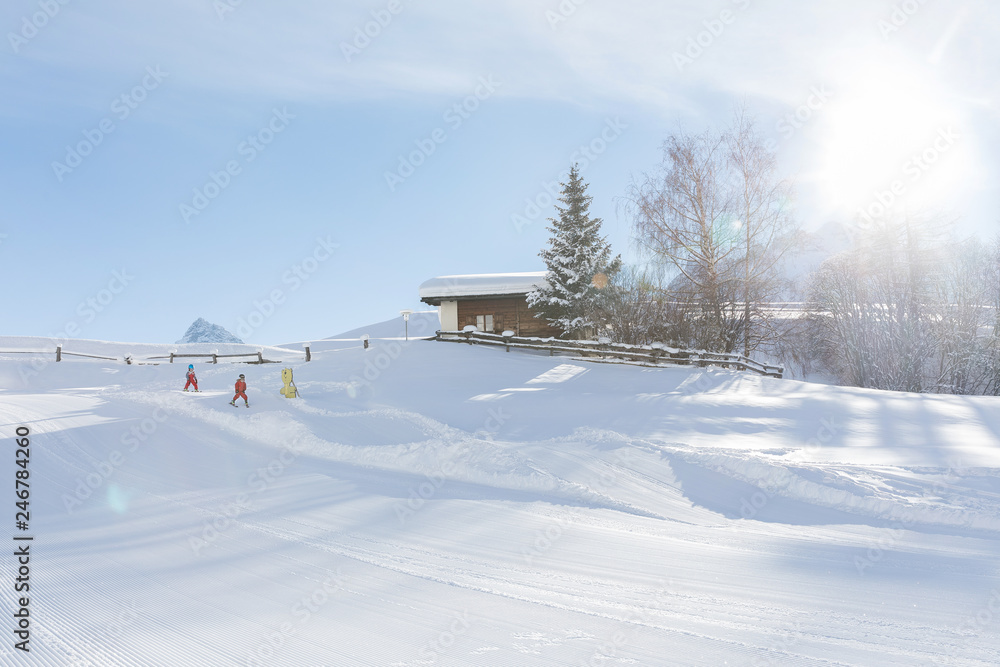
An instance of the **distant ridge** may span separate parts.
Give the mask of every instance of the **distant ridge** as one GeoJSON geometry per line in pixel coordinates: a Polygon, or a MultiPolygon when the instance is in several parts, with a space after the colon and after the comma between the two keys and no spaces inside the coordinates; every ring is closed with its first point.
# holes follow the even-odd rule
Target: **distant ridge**
{"type": "MultiPolygon", "coordinates": [[[[367,334],[373,338],[402,338],[405,334],[404,322],[402,316],[397,316],[389,320],[372,324],[341,333],[329,338],[356,338],[362,335],[367,334]]],[[[410,315],[409,324],[409,336],[414,337],[426,337],[433,336],[436,330],[440,329],[440,321],[437,309],[425,311],[416,311],[410,315]]]]}
{"type": "Polygon", "coordinates": [[[245,342],[221,326],[211,323],[202,318],[198,318],[192,324],[181,339],[177,341],[178,344],[189,343],[237,343],[241,344],[245,342]]]}

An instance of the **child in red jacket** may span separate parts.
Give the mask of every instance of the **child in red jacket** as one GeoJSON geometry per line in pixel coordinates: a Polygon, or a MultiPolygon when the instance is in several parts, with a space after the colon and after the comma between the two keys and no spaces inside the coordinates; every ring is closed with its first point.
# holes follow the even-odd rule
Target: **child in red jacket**
{"type": "Polygon", "coordinates": [[[235,401],[241,397],[245,400],[245,407],[249,407],[246,392],[247,387],[244,374],[240,374],[238,379],[235,384],[235,390],[236,394],[230,404],[234,406],[236,405],[235,401]]]}
{"type": "Polygon", "coordinates": [[[189,365],[187,375],[187,382],[184,388],[184,391],[189,391],[189,387],[193,385],[194,391],[199,392],[198,386],[197,379],[195,374],[193,365],[189,365]]]}

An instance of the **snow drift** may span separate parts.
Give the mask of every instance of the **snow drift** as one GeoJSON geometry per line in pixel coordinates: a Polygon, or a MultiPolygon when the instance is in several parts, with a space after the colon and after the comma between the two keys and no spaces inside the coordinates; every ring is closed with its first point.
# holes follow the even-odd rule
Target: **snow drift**
{"type": "MultiPolygon", "coordinates": [[[[374,340],[367,351],[355,340],[314,343],[312,361],[305,364],[300,346],[267,349],[283,364],[198,365],[202,394],[182,393],[184,364],[136,365],[80,358],[55,363],[51,356],[0,355],[0,436],[10,444],[18,424],[31,428],[31,529],[35,538],[31,656],[4,644],[0,664],[57,665],[722,665],[988,665],[1000,663],[1000,624],[994,621],[1000,521],[1000,411],[994,398],[913,395],[826,386],[709,369],[627,367],[428,341],[374,340]],[[229,407],[236,374],[246,373],[252,409],[229,407]],[[291,366],[302,399],[282,398],[280,370],[291,366]]],[[[74,341],[74,346],[119,357],[145,348],[132,344],[74,341]]],[[[41,343],[0,338],[0,350],[41,343]]],[[[15,562],[0,557],[5,581],[13,581],[15,562]]],[[[4,457],[4,475],[14,478],[13,454],[4,457]]],[[[13,608],[12,588],[4,585],[4,603],[13,608]]]]}

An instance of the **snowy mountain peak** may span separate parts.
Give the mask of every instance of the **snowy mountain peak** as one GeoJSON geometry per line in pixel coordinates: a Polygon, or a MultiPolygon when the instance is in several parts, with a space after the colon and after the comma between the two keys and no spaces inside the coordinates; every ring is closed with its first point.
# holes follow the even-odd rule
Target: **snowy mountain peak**
{"type": "Polygon", "coordinates": [[[177,341],[178,344],[189,343],[244,343],[241,339],[237,337],[221,326],[213,324],[202,318],[198,318],[192,324],[181,339],[177,341]]]}

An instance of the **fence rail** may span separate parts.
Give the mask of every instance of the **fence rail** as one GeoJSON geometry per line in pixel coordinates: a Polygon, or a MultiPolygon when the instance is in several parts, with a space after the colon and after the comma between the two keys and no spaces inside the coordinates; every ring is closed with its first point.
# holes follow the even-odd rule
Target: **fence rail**
{"type": "Polygon", "coordinates": [[[703,367],[712,366],[752,371],[765,376],[782,378],[784,367],[764,364],[739,354],[729,354],[671,348],[661,344],[639,346],[620,343],[610,343],[595,341],[582,341],[500,335],[478,331],[437,331],[434,339],[440,341],[503,346],[508,352],[511,348],[548,351],[550,356],[560,352],[605,360],[617,359],[655,365],[667,364],[703,367]]]}
{"type": "Polygon", "coordinates": [[[61,345],[57,345],[54,350],[0,350],[0,354],[24,354],[45,355],[54,354],[57,362],[61,361],[63,355],[100,359],[104,360],[117,361],[118,357],[112,357],[64,351],[61,345]]]}
{"type": "Polygon", "coordinates": [[[117,361],[119,358],[87,354],[70,352],[65,351],[61,351],[59,356],[64,355],[74,356],[107,360],[117,361]]]}
{"type": "Polygon", "coordinates": [[[215,353],[205,354],[197,354],[193,353],[189,354],[184,354],[170,353],[169,355],[148,357],[149,360],[164,359],[169,360],[169,363],[174,363],[174,359],[189,358],[210,358],[212,364],[217,364],[220,358],[256,357],[256,361],[243,362],[246,363],[255,363],[259,364],[268,363],[279,363],[275,361],[264,359],[262,351],[254,353],[228,354],[219,354],[215,353]]]}
{"type": "MultiPolygon", "coordinates": [[[[44,350],[0,350],[0,355],[11,354],[27,354],[43,356],[47,356],[55,353],[55,362],[61,362],[63,356],[71,356],[113,361],[121,361],[127,364],[141,364],[145,362],[134,358],[131,354],[120,357],[113,357],[73,352],[63,350],[61,345],[57,345],[54,349],[44,350]]],[[[145,357],[145,361],[168,360],[171,364],[175,359],[186,358],[210,358],[212,363],[218,363],[218,359],[247,357],[256,358],[256,360],[241,362],[252,364],[279,363],[281,362],[263,358],[263,352],[259,351],[254,353],[228,354],[207,353],[199,354],[184,354],[170,353],[166,355],[145,357]]],[[[304,346],[305,361],[311,361],[312,356],[310,346],[304,346]]]]}

